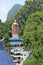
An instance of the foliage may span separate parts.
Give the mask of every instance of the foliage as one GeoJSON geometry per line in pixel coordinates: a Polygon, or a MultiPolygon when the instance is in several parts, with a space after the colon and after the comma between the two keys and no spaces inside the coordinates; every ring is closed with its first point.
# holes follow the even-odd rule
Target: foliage
{"type": "Polygon", "coordinates": [[[23,36],[23,40],[25,47],[26,45],[26,50],[32,50],[32,57],[31,60],[28,56],[28,58],[24,63],[23,65],[29,65],[27,64],[32,65],[43,65],[43,11],[39,12],[39,11],[35,13],[34,13],[28,17],[26,26],[25,27],[23,36]]]}

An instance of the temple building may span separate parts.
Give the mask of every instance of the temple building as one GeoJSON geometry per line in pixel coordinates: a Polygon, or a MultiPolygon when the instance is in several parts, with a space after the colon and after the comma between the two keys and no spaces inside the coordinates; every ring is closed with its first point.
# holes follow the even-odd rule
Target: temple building
{"type": "Polygon", "coordinates": [[[21,39],[18,34],[19,29],[18,31],[19,27],[19,26],[17,22],[16,23],[16,19],[12,25],[12,37],[10,38],[9,39],[11,45],[14,46],[22,46],[23,44],[21,39]]]}
{"type": "MultiPolygon", "coordinates": [[[[21,39],[18,34],[19,28],[19,26],[17,22],[16,23],[16,19],[12,25],[12,37],[10,38],[9,39],[11,47],[10,51],[11,53],[11,57],[12,55],[14,59],[14,63],[20,63],[24,61],[25,61],[28,56],[30,53],[31,52],[25,51],[24,52],[24,48],[25,48],[21,39]]],[[[22,64],[20,64],[20,65],[21,65],[22,64]]]]}

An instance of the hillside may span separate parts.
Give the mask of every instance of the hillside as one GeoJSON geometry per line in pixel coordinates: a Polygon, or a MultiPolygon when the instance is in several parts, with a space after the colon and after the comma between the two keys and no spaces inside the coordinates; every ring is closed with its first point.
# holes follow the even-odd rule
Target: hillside
{"type": "Polygon", "coordinates": [[[20,8],[23,6],[19,4],[15,4],[10,10],[8,13],[7,18],[8,19],[12,19],[20,9],[20,8]]]}
{"type": "Polygon", "coordinates": [[[23,40],[25,47],[26,45],[26,50],[31,50],[32,51],[32,55],[29,57],[27,59],[24,63],[23,65],[43,65],[43,11],[39,12],[39,11],[35,13],[34,13],[28,17],[26,26],[25,27],[23,36],[23,40]],[[25,33],[25,31],[26,31],[26,32],[25,33]]]}
{"type": "Polygon", "coordinates": [[[9,37],[13,36],[11,34],[11,30],[12,32],[11,26],[15,19],[16,19],[19,24],[19,34],[20,36],[23,40],[23,42],[25,46],[25,50],[31,51],[30,50],[32,51],[32,55],[28,57],[24,63],[22,64],[25,65],[43,65],[43,0],[32,0],[34,1],[30,0],[29,1],[27,0],[25,2],[25,5],[20,9],[16,15],[15,17],[14,15],[14,18],[10,20],[7,20],[4,24],[5,25],[1,26],[2,24],[0,24],[1,28],[0,26],[0,36],[4,36],[5,38],[5,43],[6,41],[5,47],[6,45],[7,49],[10,47],[8,39],[9,39],[9,37]]]}

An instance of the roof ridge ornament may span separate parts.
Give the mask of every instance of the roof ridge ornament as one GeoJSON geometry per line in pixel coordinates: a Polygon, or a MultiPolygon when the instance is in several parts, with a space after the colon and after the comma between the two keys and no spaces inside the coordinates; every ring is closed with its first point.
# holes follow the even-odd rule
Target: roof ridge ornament
{"type": "Polygon", "coordinates": [[[5,40],[4,39],[4,36],[3,39],[0,40],[1,41],[5,40]]]}

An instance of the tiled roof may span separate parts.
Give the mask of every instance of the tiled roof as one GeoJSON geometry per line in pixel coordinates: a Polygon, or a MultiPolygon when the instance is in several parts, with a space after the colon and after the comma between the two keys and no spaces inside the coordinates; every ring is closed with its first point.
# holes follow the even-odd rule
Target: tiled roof
{"type": "Polygon", "coordinates": [[[18,37],[16,38],[12,37],[8,39],[11,41],[20,41],[22,40],[18,37]]]}
{"type": "Polygon", "coordinates": [[[4,47],[3,41],[0,41],[0,65],[14,65],[16,64],[12,62],[14,61],[12,60],[7,52],[4,47]]]}

